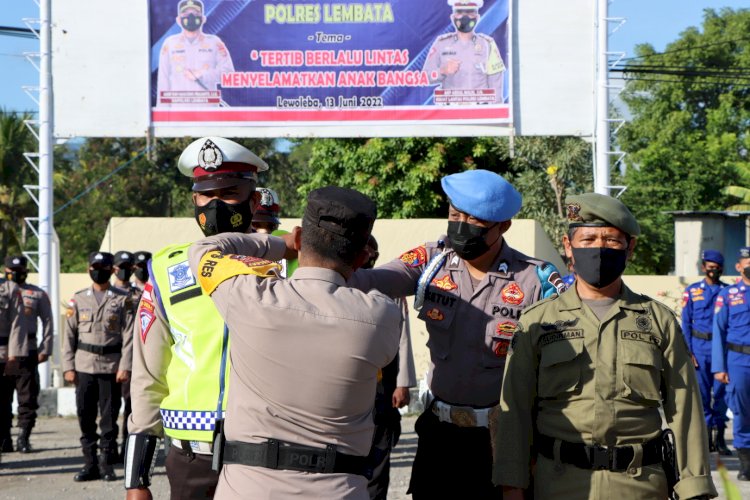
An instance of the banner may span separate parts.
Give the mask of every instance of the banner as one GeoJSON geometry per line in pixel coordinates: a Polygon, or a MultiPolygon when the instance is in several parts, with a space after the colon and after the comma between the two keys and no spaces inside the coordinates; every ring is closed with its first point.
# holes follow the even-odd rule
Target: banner
{"type": "Polygon", "coordinates": [[[510,33],[509,0],[393,0],[389,2],[320,2],[305,0],[150,0],[152,125],[253,125],[295,123],[303,124],[382,123],[488,124],[511,125],[510,33]]]}

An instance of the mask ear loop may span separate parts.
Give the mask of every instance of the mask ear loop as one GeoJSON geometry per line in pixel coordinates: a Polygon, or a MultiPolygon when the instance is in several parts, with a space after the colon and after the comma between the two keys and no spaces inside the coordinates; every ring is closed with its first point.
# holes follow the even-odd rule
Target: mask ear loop
{"type": "MultiPolygon", "coordinates": [[[[488,247],[492,247],[500,238],[502,235],[503,234],[499,233],[497,238],[490,244],[489,243],[488,247]]],[[[495,227],[500,225],[502,223],[498,222],[488,228],[487,227],[488,232],[491,230],[495,227]]]]}

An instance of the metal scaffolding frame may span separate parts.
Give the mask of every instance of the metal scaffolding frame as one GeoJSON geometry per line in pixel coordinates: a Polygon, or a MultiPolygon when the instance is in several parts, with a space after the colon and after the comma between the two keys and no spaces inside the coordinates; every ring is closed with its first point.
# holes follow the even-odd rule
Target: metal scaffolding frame
{"type": "MultiPolygon", "coordinates": [[[[23,251],[26,257],[39,274],[39,286],[49,295],[54,311],[59,303],[59,247],[53,225],[53,105],[51,67],[51,0],[34,0],[40,11],[40,19],[23,19],[24,23],[36,35],[40,42],[39,53],[24,53],[25,58],[39,71],[39,86],[24,86],[23,89],[38,106],[39,111],[37,120],[26,120],[25,125],[38,141],[38,151],[24,153],[25,158],[38,174],[38,185],[24,185],[25,189],[38,206],[38,217],[24,217],[24,223],[38,239],[37,251],[23,251]]],[[[49,363],[44,363],[39,366],[41,388],[49,387],[50,382],[49,363]]],[[[56,337],[58,330],[58,321],[57,314],[53,314],[53,326],[56,337]]]]}
{"type": "Polygon", "coordinates": [[[623,119],[610,117],[610,91],[615,90],[619,93],[623,87],[612,85],[609,80],[609,71],[619,63],[625,56],[625,52],[613,52],[608,50],[609,35],[617,31],[625,22],[625,18],[609,17],[608,12],[610,0],[598,0],[596,20],[597,44],[596,42],[597,70],[594,145],[594,191],[601,194],[609,195],[612,188],[618,190],[615,196],[619,197],[626,189],[626,186],[611,184],[611,158],[616,157],[615,167],[623,160],[625,153],[621,151],[613,150],[610,143],[610,134],[617,134],[624,123],[623,119]],[[615,24],[610,34],[610,24],[615,24]],[[615,59],[610,62],[610,56],[615,59]],[[615,129],[611,130],[613,124],[615,129]]]}

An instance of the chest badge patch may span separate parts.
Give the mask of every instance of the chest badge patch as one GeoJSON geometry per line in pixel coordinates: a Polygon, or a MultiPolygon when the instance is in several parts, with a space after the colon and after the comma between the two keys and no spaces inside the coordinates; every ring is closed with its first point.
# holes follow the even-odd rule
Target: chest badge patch
{"type": "Polygon", "coordinates": [[[447,274],[441,278],[435,278],[432,280],[432,284],[441,290],[448,291],[453,290],[458,288],[457,284],[451,280],[450,275],[447,274]]]}
{"type": "Polygon", "coordinates": [[[196,282],[187,260],[169,267],[167,271],[169,277],[170,291],[173,292],[195,285],[196,282]]]}
{"type": "Polygon", "coordinates": [[[638,330],[646,332],[651,330],[651,320],[646,316],[638,316],[636,319],[636,326],[638,330]]]}
{"type": "Polygon", "coordinates": [[[444,319],[444,315],[439,309],[435,308],[432,309],[426,313],[426,317],[432,320],[437,321],[441,321],[444,319]]]}
{"type": "Polygon", "coordinates": [[[418,267],[426,262],[427,258],[427,254],[426,250],[424,246],[421,246],[406,252],[400,256],[400,260],[410,267],[418,267]]]}
{"type": "Polygon", "coordinates": [[[503,302],[515,305],[520,305],[523,301],[525,296],[523,292],[517,283],[513,282],[508,285],[501,291],[501,295],[503,302]]]}

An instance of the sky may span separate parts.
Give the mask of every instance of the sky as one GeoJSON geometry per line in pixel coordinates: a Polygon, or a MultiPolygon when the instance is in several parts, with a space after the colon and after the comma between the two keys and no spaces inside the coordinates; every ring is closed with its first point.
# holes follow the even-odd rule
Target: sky
{"type": "MultiPolygon", "coordinates": [[[[610,36],[610,51],[624,51],[629,56],[633,55],[635,45],[642,43],[650,43],[659,51],[663,50],[668,43],[676,39],[683,30],[690,26],[700,26],[704,9],[709,8],[719,9],[723,7],[738,8],[750,8],[750,0],[611,0],[609,13],[610,17],[626,17],[626,23],[610,36]]],[[[36,111],[36,104],[21,90],[23,85],[38,85],[38,73],[23,56],[24,52],[38,52],[38,41],[34,39],[26,39],[4,36],[0,36],[0,108],[16,111],[36,111]]],[[[39,18],[38,8],[33,0],[0,0],[0,26],[25,27],[22,18],[39,18]]]]}

